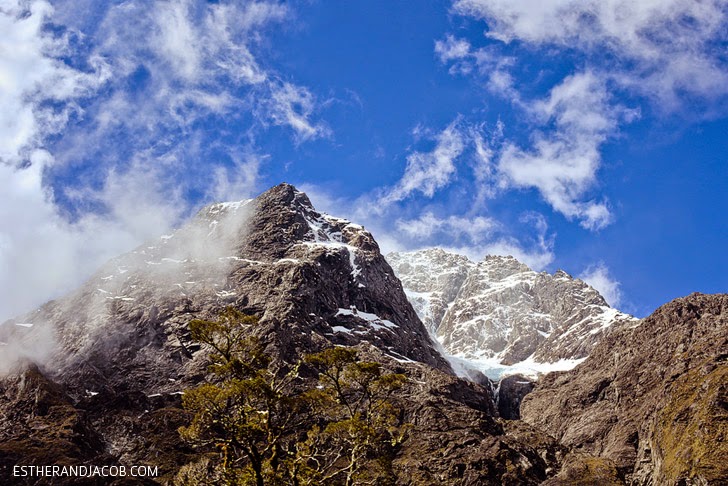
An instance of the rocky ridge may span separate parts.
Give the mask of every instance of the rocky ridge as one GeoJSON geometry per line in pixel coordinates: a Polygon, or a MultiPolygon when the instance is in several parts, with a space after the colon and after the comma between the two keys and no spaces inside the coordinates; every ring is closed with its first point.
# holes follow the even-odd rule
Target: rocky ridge
{"type": "Polygon", "coordinates": [[[611,308],[599,293],[584,282],[560,270],[551,275],[545,272],[535,272],[514,258],[488,255],[480,262],[473,262],[466,257],[435,248],[413,252],[388,254],[387,259],[402,282],[406,293],[424,323],[450,355],[467,360],[495,358],[505,365],[511,365],[529,359],[537,363],[552,363],[562,360],[584,359],[612,326],[635,326],[639,321],[633,317],[611,308]]]}
{"type": "MultiPolygon", "coordinates": [[[[597,464],[604,470],[616,471],[623,482],[636,485],[728,484],[728,470],[726,466],[728,427],[728,294],[711,295],[693,294],[661,306],[636,329],[625,329],[609,334],[594,349],[587,360],[572,371],[550,374],[540,381],[536,389],[523,399],[521,414],[525,421],[547,432],[577,454],[565,464],[573,471],[584,471],[597,464]]],[[[555,484],[564,484],[554,477],[555,484]]]]}
{"type": "Polygon", "coordinates": [[[80,394],[131,380],[147,393],[168,393],[180,390],[177,381],[200,373],[196,344],[189,342],[187,323],[194,318],[211,317],[228,304],[260,317],[260,333],[274,337],[267,343],[283,360],[294,360],[302,350],[312,351],[327,343],[351,345],[364,341],[371,342],[398,359],[419,361],[447,372],[450,365],[440,356],[406,299],[371,234],[356,224],[316,212],[306,196],[289,185],[281,185],[248,202],[213,204],[201,210],[187,226],[110,261],[76,291],[6,325],[0,341],[47,341],[50,327],[56,350],[46,360],[52,378],[62,377],[69,386],[78,385],[80,394]]]}
{"type": "MultiPolygon", "coordinates": [[[[525,377],[512,376],[502,380],[498,389],[459,379],[441,356],[371,235],[358,225],[317,212],[303,193],[284,183],[247,202],[214,204],[203,209],[188,225],[113,260],[75,292],[0,326],[0,342],[9,348],[29,350],[43,341],[55,351],[49,355],[26,353],[39,362],[17,361],[13,370],[0,377],[0,481],[11,485],[10,472],[15,464],[158,465],[163,476],[154,480],[100,480],[96,484],[169,484],[176,470],[200,456],[182,441],[176,429],[190,421],[180,402],[181,391],[202,381],[206,375],[204,350],[190,340],[187,324],[193,318],[212,318],[229,304],[261,318],[254,331],[270,354],[282,363],[295,363],[302,355],[335,345],[354,346],[364,359],[376,361],[389,371],[406,374],[410,380],[396,393],[403,406],[400,413],[409,428],[408,437],[394,459],[395,484],[499,485],[504,484],[723,484],[728,477],[724,464],[726,427],[726,367],[728,296],[694,296],[665,305],[637,327],[632,319],[605,332],[597,323],[577,324],[580,334],[605,333],[584,362],[572,371],[547,375],[535,386],[525,377]],[[502,420],[516,417],[519,409],[525,420],[502,420]]],[[[516,303],[541,296],[525,278],[515,285],[508,278],[525,275],[538,281],[515,260],[483,262],[470,282],[505,282],[501,304],[525,292],[516,303]]],[[[462,292],[472,274],[454,269],[442,281],[462,292]]],[[[558,273],[549,277],[567,291],[581,283],[558,273]]],[[[574,298],[555,296],[553,307],[567,309],[574,298]]],[[[463,261],[456,256],[442,260],[444,266],[463,261]]],[[[455,306],[449,303],[441,307],[444,316],[455,306]]],[[[47,484],[29,479],[16,484],[47,484]]],[[[76,484],[73,478],[53,484],[76,484]]]]}

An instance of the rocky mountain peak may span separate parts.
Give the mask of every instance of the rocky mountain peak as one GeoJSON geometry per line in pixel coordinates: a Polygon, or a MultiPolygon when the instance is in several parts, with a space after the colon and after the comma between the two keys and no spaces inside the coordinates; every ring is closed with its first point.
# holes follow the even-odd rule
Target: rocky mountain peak
{"type": "MultiPolygon", "coordinates": [[[[700,484],[725,484],[724,448],[718,439],[725,436],[727,296],[691,296],[663,307],[643,323],[607,307],[598,292],[564,272],[536,273],[512,257],[487,257],[479,262],[439,249],[389,255],[389,267],[372,236],[360,225],[315,211],[306,195],[284,183],[249,201],[210,204],[187,224],[110,261],[77,290],[30,313],[0,325],[0,347],[35,350],[0,377],[0,477],[9,477],[16,464],[151,464],[160,466],[159,484],[169,484],[181,467],[214,457],[215,449],[194,449],[181,439],[178,428],[189,425],[190,413],[182,407],[180,395],[207,379],[206,349],[191,340],[188,325],[193,318],[214,319],[229,305],[260,319],[247,330],[259,338],[277,368],[290,369],[303,355],[334,346],[352,346],[362,359],[409,378],[396,393],[399,419],[409,426],[406,440],[392,452],[393,481],[399,484],[577,484],[624,484],[693,484],[685,478],[697,478],[700,484]],[[565,357],[590,355],[571,372],[547,375],[535,383],[528,376],[510,375],[494,390],[489,381],[468,382],[456,377],[407,300],[412,302],[433,333],[464,359],[545,363],[565,357]]],[[[317,382],[314,371],[302,365],[297,385],[314,387],[317,382]]],[[[302,427],[290,433],[291,444],[308,432],[302,427]]],[[[76,478],[60,478],[57,484],[76,484],[76,478]]]]}
{"type": "Polygon", "coordinates": [[[482,269],[480,273],[484,273],[487,278],[491,280],[501,280],[513,275],[526,273],[532,271],[528,266],[522,263],[512,256],[488,255],[481,261],[476,264],[482,269]]]}
{"type": "Polygon", "coordinates": [[[610,307],[596,290],[560,269],[552,275],[545,272],[535,272],[512,256],[489,255],[477,263],[464,256],[449,253],[439,248],[406,253],[392,253],[387,256],[395,272],[402,281],[409,299],[428,328],[440,341],[449,355],[469,361],[484,370],[526,362],[531,364],[560,362],[565,367],[573,366],[589,354],[592,347],[613,324],[635,325],[637,320],[610,307]]]}
{"type": "MultiPolygon", "coordinates": [[[[306,195],[284,183],[249,201],[212,204],[202,209],[188,224],[110,261],[77,290],[30,313],[0,326],[0,341],[11,347],[22,341],[35,346],[46,334],[55,347],[39,367],[29,368],[36,384],[17,391],[27,373],[22,370],[0,379],[0,429],[0,475],[27,457],[39,464],[50,463],[159,464],[166,475],[201,457],[182,442],[177,430],[189,422],[189,414],[181,409],[180,394],[205,380],[207,373],[207,350],[191,339],[188,324],[193,319],[214,319],[229,305],[260,319],[250,329],[273,358],[275,367],[292,368],[304,355],[335,346],[355,347],[363,359],[379,362],[385,369],[410,377],[401,392],[402,420],[413,425],[407,441],[396,459],[397,476],[420,483],[500,484],[524,477],[535,484],[558,464],[558,446],[549,438],[527,428],[502,426],[497,420],[492,388],[457,378],[413,310],[400,283],[372,237],[362,226],[315,211],[306,195]],[[55,413],[38,418],[34,405],[42,392],[55,413]],[[61,457],[47,455],[48,431],[60,434],[52,444],[61,457]]],[[[301,373],[300,379],[316,383],[315,377],[301,373]]],[[[440,254],[456,262],[463,259],[440,254]]]]}

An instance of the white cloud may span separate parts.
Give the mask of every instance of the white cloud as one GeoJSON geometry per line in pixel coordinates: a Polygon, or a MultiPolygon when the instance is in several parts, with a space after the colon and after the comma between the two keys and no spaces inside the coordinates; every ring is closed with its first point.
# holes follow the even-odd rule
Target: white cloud
{"type": "Polygon", "coordinates": [[[453,75],[468,75],[475,72],[487,79],[486,88],[491,92],[510,99],[515,103],[519,102],[520,96],[514,85],[515,81],[509,71],[513,66],[515,62],[514,58],[502,55],[496,50],[490,47],[473,48],[466,39],[456,38],[451,35],[447,35],[444,40],[435,41],[435,52],[442,64],[452,64],[448,72],[453,75]]]}
{"type": "Polygon", "coordinates": [[[486,255],[511,255],[535,270],[542,270],[553,261],[554,234],[550,234],[545,218],[541,215],[531,212],[524,213],[518,221],[527,227],[519,239],[514,237],[503,223],[487,216],[451,215],[437,217],[433,211],[426,209],[414,218],[401,217],[403,209],[400,205],[391,205],[385,208],[375,208],[376,202],[369,194],[355,199],[334,196],[324,187],[305,183],[297,186],[308,195],[317,210],[345,218],[365,226],[373,235],[384,254],[394,251],[408,251],[437,246],[453,252],[465,255],[474,260],[480,260],[486,255]]]}
{"type": "Polygon", "coordinates": [[[458,252],[477,260],[481,259],[488,255],[512,256],[529,266],[533,270],[540,271],[545,269],[554,259],[554,243],[555,235],[550,233],[546,220],[541,214],[534,212],[525,212],[519,218],[519,222],[529,228],[523,234],[520,240],[512,236],[502,235],[479,244],[475,242],[471,245],[456,248],[458,252]]]}
{"type": "Polygon", "coordinates": [[[392,251],[406,251],[438,246],[478,260],[489,254],[511,255],[535,269],[541,270],[553,261],[554,234],[550,234],[545,217],[532,211],[522,214],[518,222],[523,227],[518,238],[514,236],[514,225],[506,225],[485,213],[484,200],[493,195],[488,186],[498,174],[496,168],[492,163],[495,152],[490,146],[502,137],[503,125],[499,121],[486,139],[484,126],[466,125],[459,116],[445,129],[433,135],[431,131],[419,125],[412,131],[416,140],[435,140],[435,147],[429,152],[415,152],[410,155],[402,178],[394,188],[373,191],[358,197],[335,197],[325,188],[308,183],[299,185],[300,189],[307,193],[317,209],[364,224],[375,237],[384,253],[392,251]],[[465,215],[454,213],[453,208],[431,200],[423,207],[422,198],[431,199],[435,192],[447,186],[456,172],[455,161],[460,158],[467,159],[471,163],[462,165],[473,169],[473,191],[461,193],[466,198],[473,197],[465,215]]]}
{"type": "Polygon", "coordinates": [[[190,192],[203,194],[202,200],[248,198],[256,189],[262,156],[255,151],[255,133],[272,124],[291,128],[295,142],[326,136],[326,127],[314,119],[319,104],[309,89],[282,78],[253,52],[262,47],[268,28],[290,19],[287,7],[277,2],[196,2],[185,0],[109,3],[66,1],[57,2],[0,0],[0,163],[0,317],[0,321],[71,289],[109,257],[128,250],[179,222],[192,210],[186,197],[190,192]],[[220,122],[226,120],[212,144],[200,126],[220,122]],[[55,176],[60,173],[69,183],[55,185],[55,176]],[[237,123],[239,128],[230,130],[227,123],[237,123]],[[71,202],[60,208],[58,200],[71,202]]]}
{"type": "Polygon", "coordinates": [[[685,93],[710,99],[728,93],[728,71],[725,60],[721,58],[721,42],[725,42],[728,11],[723,0],[643,0],[638,2],[626,0],[555,0],[547,2],[532,0],[516,2],[508,0],[459,0],[454,2],[455,12],[482,19],[488,24],[487,36],[504,42],[521,41],[534,45],[552,45],[581,51],[590,55],[602,56],[607,51],[616,62],[604,75],[612,77],[628,87],[649,96],[670,107],[675,107],[685,93]]]}
{"type": "Polygon", "coordinates": [[[153,45],[158,46],[158,51],[171,65],[174,70],[179,76],[188,81],[197,81],[202,74],[201,58],[204,39],[200,38],[189,18],[190,1],[181,1],[179,2],[170,2],[165,5],[158,5],[155,14],[155,23],[158,30],[155,35],[153,45]]]}
{"type": "Polygon", "coordinates": [[[602,261],[586,268],[578,277],[598,291],[604,298],[611,307],[618,307],[622,302],[622,298],[621,285],[617,280],[613,279],[606,265],[602,261]]]}
{"type": "Polygon", "coordinates": [[[273,83],[272,94],[268,105],[269,115],[275,125],[289,126],[293,129],[298,139],[303,141],[330,135],[329,129],[321,123],[312,123],[310,119],[315,107],[315,100],[310,91],[303,87],[293,85],[287,82],[273,83]]]}
{"type": "Polygon", "coordinates": [[[554,260],[553,247],[553,239],[547,235],[548,228],[543,217],[527,214],[521,221],[532,224],[531,233],[536,239],[528,245],[514,237],[503,235],[504,226],[491,218],[481,216],[467,217],[452,215],[438,219],[432,212],[427,211],[415,219],[405,220],[397,220],[396,225],[398,232],[388,235],[387,239],[395,239],[399,242],[395,251],[419,249],[433,246],[440,246],[449,251],[465,255],[473,260],[478,261],[489,255],[513,256],[533,269],[541,270],[554,260]]]}
{"type": "Polygon", "coordinates": [[[51,192],[42,185],[43,165],[37,159],[41,153],[37,153],[31,166],[21,169],[0,164],[0,183],[4,189],[3,202],[0,206],[0,321],[25,311],[71,288],[111,257],[168,228],[171,222],[179,219],[181,205],[178,200],[161,197],[156,177],[147,171],[132,171],[126,174],[111,174],[104,190],[96,194],[98,201],[106,206],[106,215],[87,214],[72,223],[62,216],[54,205],[51,192]]]}
{"type": "Polygon", "coordinates": [[[536,188],[547,202],[557,211],[570,218],[577,218],[586,229],[601,229],[612,221],[612,216],[605,202],[582,201],[583,196],[596,184],[598,170],[601,163],[600,146],[616,131],[621,118],[634,116],[632,112],[611,104],[609,94],[603,81],[591,72],[584,72],[567,77],[550,91],[547,97],[532,104],[529,109],[541,125],[553,124],[554,129],[547,132],[535,131],[532,135],[532,148],[524,150],[512,142],[505,143],[497,161],[498,184],[502,188],[536,188]]]}
{"type": "Polygon", "coordinates": [[[232,167],[225,167],[219,166],[214,169],[214,174],[215,178],[212,195],[215,201],[237,201],[246,198],[255,193],[259,176],[259,171],[261,163],[261,157],[252,153],[233,156],[235,161],[232,167]]]}
{"type": "Polygon", "coordinates": [[[533,270],[537,271],[541,271],[554,260],[554,256],[552,248],[541,248],[537,247],[529,249],[524,247],[521,242],[513,238],[501,238],[485,245],[477,246],[443,246],[446,250],[461,254],[468,256],[472,260],[477,261],[481,260],[488,255],[512,256],[533,270]]]}
{"type": "Polygon", "coordinates": [[[18,165],[26,162],[34,150],[42,147],[45,136],[59,132],[65,125],[72,113],[80,109],[72,101],[90,94],[110,77],[109,69],[99,57],[92,57],[89,62],[93,70],[85,72],[70,67],[56,58],[69,51],[67,38],[45,33],[42,28],[44,24],[53,14],[53,7],[45,1],[24,2],[9,0],[3,0],[0,7],[0,74],[0,163],[18,165]],[[50,101],[64,103],[62,110],[44,107],[43,102],[50,101]]]}
{"type": "Polygon", "coordinates": [[[440,40],[435,42],[435,52],[438,56],[441,62],[446,63],[449,61],[462,59],[466,57],[470,54],[470,44],[467,40],[461,39],[457,39],[451,35],[447,35],[445,40],[440,40]]]}
{"type": "Polygon", "coordinates": [[[416,218],[407,220],[398,219],[395,224],[397,229],[403,232],[409,237],[419,239],[426,239],[438,235],[454,241],[465,237],[474,243],[480,243],[489,237],[498,225],[493,219],[481,216],[467,217],[452,215],[442,218],[438,218],[432,212],[428,211],[416,218]]]}
{"type": "Polygon", "coordinates": [[[403,200],[416,191],[431,199],[436,191],[448,185],[456,172],[455,160],[462,154],[465,146],[465,135],[459,126],[460,118],[458,117],[447,127],[435,137],[435,146],[431,152],[414,152],[407,156],[407,164],[403,175],[399,182],[382,196],[379,202],[386,204],[403,200]]]}
{"type": "Polygon", "coordinates": [[[98,52],[114,60],[116,71],[129,75],[140,68],[148,70],[151,85],[148,89],[153,94],[142,108],[148,116],[141,119],[152,117],[156,120],[163,120],[166,113],[173,112],[176,122],[187,125],[210,114],[230,114],[241,109],[254,114],[261,125],[266,126],[271,123],[291,127],[298,139],[306,140],[326,135],[323,125],[311,120],[316,104],[315,98],[307,88],[280,80],[277,73],[261,66],[251,50],[260,40],[261,30],[287,19],[289,14],[285,6],[272,2],[201,4],[187,0],[176,0],[171,2],[129,2],[110,8],[98,33],[102,42],[98,52]],[[146,32],[153,32],[151,43],[147,38],[146,32]]]}
{"type": "Polygon", "coordinates": [[[514,106],[525,113],[532,126],[529,143],[504,140],[494,143],[475,136],[477,165],[475,175],[481,185],[480,200],[495,196],[502,190],[535,188],[553,209],[591,230],[599,230],[614,220],[608,200],[595,193],[598,188],[603,144],[619,133],[619,127],[640,116],[640,109],[628,110],[614,101],[618,95],[631,94],[632,103],[650,99],[658,115],[688,107],[699,116],[709,116],[725,104],[716,103],[728,95],[728,64],[721,47],[728,39],[728,11],[723,0],[650,0],[635,2],[624,0],[529,0],[518,2],[507,0],[454,0],[453,12],[485,21],[487,41],[484,47],[475,46],[466,40],[448,36],[436,43],[435,52],[454,74],[474,74],[484,79],[488,91],[511,101],[514,106]],[[557,82],[543,99],[524,96],[525,90],[517,85],[515,56],[520,52],[534,53],[536,47],[549,57],[562,53],[579,66],[574,73],[557,82]]]}

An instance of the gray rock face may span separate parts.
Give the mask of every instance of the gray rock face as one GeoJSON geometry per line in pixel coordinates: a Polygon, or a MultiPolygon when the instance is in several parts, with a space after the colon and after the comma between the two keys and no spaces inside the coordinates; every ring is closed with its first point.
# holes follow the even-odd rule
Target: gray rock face
{"type": "Polygon", "coordinates": [[[450,304],[454,301],[474,264],[467,257],[447,252],[438,248],[414,252],[400,253],[391,253],[385,256],[398,277],[401,281],[405,292],[412,305],[429,331],[435,336],[450,304]]]}
{"type": "Polygon", "coordinates": [[[488,256],[481,262],[475,263],[463,256],[452,254],[440,249],[431,249],[408,253],[392,253],[386,256],[395,272],[402,281],[410,301],[430,330],[434,332],[449,354],[467,359],[498,358],[502,364],[513,364],[531,357],[535,362],[552,363],[562,359],[577,359],[586,357],[593,347],[611,326],[632,325],[638,320],[610,307],[597,291],[582,281],[560,270],[553,274],[533,271],[512,257],[488,256]]]}
{"type": "Polygon", "coordinates": [[[524,376],[516,374],[505,377],[499,381],[496,391],[496,404],[500,418],[501,417],[508,420],[515,420],[520,419],[520,406],[524,397],[534,389],[536,382],[524,376]]]}

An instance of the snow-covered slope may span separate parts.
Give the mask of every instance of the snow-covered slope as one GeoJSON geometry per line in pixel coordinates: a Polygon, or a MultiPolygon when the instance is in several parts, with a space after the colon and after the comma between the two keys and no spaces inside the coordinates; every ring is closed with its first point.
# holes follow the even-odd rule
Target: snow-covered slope
{"type": "Polygon", "coordinates": [[[585,358],[607,329],[614,325],[633,325],[639,322],[635,318],[611,308],[597,291],[582,281],[560,270],[554,273],[536,272],[512,257],[490,256],[476,263],[463,256],[435,248],[407,253],[390,253],[386,258],[402,282],[409,299],[425,324],[443,345],[447,353],[465,363],[476,362],[478,368],[489,370],[513,365],[513,370],[528,373],[532,369],[568,369],[585,358]]]}

